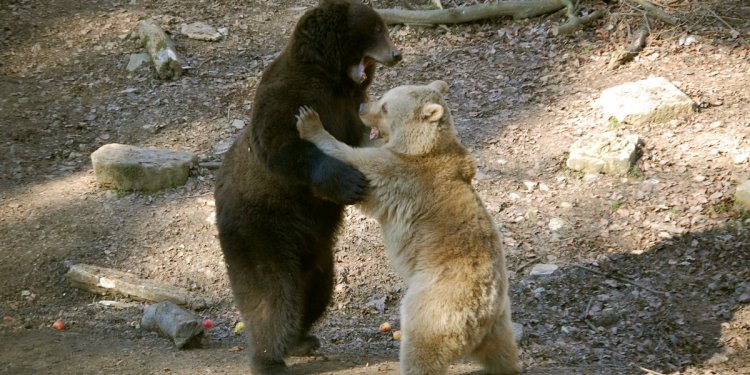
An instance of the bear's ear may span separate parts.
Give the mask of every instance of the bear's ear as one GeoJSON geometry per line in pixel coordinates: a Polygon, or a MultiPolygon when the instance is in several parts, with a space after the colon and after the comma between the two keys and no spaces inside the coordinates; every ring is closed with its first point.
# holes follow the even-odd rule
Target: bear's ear
{"type": "Polygon", "coordinates": [[[432,123],[438,121],[443,117],[444,109],[442,105],[435,103],[428,103],[422,107],[421,114],[421,120],[432,123]]]}
{"type": "Polygon", "coordinates": [[[445,94],[449,88],[447,83],[441,80],[437,80],[432,82],[427,86],[434,90],[442,94],[445,94]]]}

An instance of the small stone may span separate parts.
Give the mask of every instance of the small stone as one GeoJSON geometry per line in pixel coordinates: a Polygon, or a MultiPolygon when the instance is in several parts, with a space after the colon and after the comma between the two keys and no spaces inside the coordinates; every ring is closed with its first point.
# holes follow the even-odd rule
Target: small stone
{"type": "Polygon", "coordinates": [[[229,29],[226,27],[221,27],[217,29],[217,30],[221,35],[225,37],[229,35],[229,29]]]}
{"type": "Polygon", "coordinates": [[[537,184],[536,182],[528,181],[524,181],[523,183],[528,191],[530,192],[534,190],[536,188],[537,184]]]}
{"type": "Polygon", "coordinates": [[[532,269],[529,274],[532,277],[545,277],[554,275],[559,269],[559,266],[552,264],[536,264],[532,269]]]}
{"type": "Polygon", "coordinates": [[[750,152],[738,152],[733,155],[733,162],[736,164],[743,164],[747,162],[750,158],[750,152]]]}
{"type": "Polygon", "coordinates": [[[98,183],[105,188],[140,191],[156,191],[167,188],[181,186],[187,181],[190,168],[196,163],[196,158],[193,153],[152,148],[141,148],[133,146],[118,144],[107,144],[95,151],[91,156],[94,172],[98,183]]]}
{"type": "Polygon", "coordinates": [[[548,225],[551,231],[557,231],[561,229],[565,226],[565,222],[563,219],[557,218],[551,218],[548,225]]]}
{"type": "Polygon", "coordinates": [[[524,329],[522,324],[514,322],[512,322],[512,328],[514,340],[517,344],[521,342],[524,336],[524,329]]]}
{"type": "Polygon", "coordinates": [[[605,327],[610,327],[614,325],[619,322],[620,316],[614,309],[610,308],[604,308],[599,314],[592,318],[592,321],[595,325],[605,327]]]}
{"type": "Polygon", "coordinates": [[[216,155],[221,155],[227,152],[234,142],[234,138],[229,138],[231,139],[226,139],[219,142],[214,146],[214,151],[216,155]]]}
{"type": "Polygon", "coordinates": [[[222,38],[222,34],[213,27],[205,23],[201,22],[195,22],[190,24],[183,24],[181,27],[181,33],[189,38],[198,40],[211,41],[217,41],[222,38]]]}
{"type": "Polygon", "coordinates": [[[592,174],[603,173],[615,176],[620,176],[628,174],[639,157],[639,148],[642,142],[638,135],[630,135],[622,137],[613,132],[605,132],[607,133],[589,135],[579,139],[571,145],[569,156],[566,162],[567,167],[574,170],[592,174]]]}
{"type": "Polygon", "coordinates": [[[567,209],[571,209],[573,206],[573,204],[568,202],[561,202],[560,204],[560,208],[567,209]]]}
{"type": "Polygon", "coordinates": [[[750,302],[750,292],[744,292],[746,293],[742,293],[738,298],[738,302],[743,303],[745,303],[750,302]]]}
{"type": "Polygon", "coordinates": [[[725,355],[721,353],[715,353],[713,356],[706,361],[706,364],[711,365],[715,365],[723,363],[728,361],[728,357],[725,355]]]}
{"type": "Polygon", "coordinates": [[[695,103],[686,95],[665,78],[659,77],[651,77],[644,80],[627,83],[604,90],[599,99],[596,100],[595,105],[601,107],[606,117],[610,118],[614,117],[618,121],[638,125],[649,123],[659,123],[691,116],[695,111],[695,103]]]}
{"type": "Polygon", "coordinates": [[[135,71],[140,68],[143,64],[147,64],[150,60],[150,55],[147,53],[140,53],[138,54],[131,54],[126,69],[131,72],[135,71]]]}
{"type": "Polygon", "coordinates": [[[739,185],[736,190],[734,197],[735,204],[741,208],[746,210],[750,210],[750,180],[747,180],[739,185]]]}
{"type": "Polygon", "coordinates": [[[231,126],[239,130],[243,129],[246,125],[244,121],[239,119],[235,119],[231,122],[231,126]]]}

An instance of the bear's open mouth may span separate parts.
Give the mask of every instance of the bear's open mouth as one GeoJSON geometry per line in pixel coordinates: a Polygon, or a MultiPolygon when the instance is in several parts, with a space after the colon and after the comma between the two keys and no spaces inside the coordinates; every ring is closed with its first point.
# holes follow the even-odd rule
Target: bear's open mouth
{"type": "Polygon", "coordinates": [[[367,79],[366,69],[370,66],[375,64],[377,61],[367,56],[364,56],[361,60],[356,66],[352,66],[349,70],[349,74],[351,79],[355,82],[359,84],[363,82],[367,79]]]}
{"type": "Polygon", "coordinates": [[[380,130],[376,127],[372,126],[370,132],[369,139],[372,140],[378,139],[380,136],[380,130]]]}

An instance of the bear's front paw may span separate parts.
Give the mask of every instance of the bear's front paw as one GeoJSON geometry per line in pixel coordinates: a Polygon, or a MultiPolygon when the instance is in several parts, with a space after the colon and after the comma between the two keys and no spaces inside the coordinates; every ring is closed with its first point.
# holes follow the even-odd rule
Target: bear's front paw
{"type": "Polygon", "coordinates": [[[323,129],[323,126],[318,113],[310,107],[306,106],[302,106],[299,110],[299,114],[296,116],[297,120],[296,125],[301,138],[309,140],[316,134],[323,129]]]}
{"type": "Polygon", "coordinates": [[[345,205],[357,203],[362,200],[366,192],[369,182],[362,172],[339,160],[331,157],[325,157],[317,166],[313,176],[313,188],[316,194],[336,203],[345,205]]]}

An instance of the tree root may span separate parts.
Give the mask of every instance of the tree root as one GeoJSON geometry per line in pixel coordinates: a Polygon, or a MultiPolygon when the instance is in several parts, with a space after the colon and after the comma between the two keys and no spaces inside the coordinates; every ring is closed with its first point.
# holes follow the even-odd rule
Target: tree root
{"type": "Polygon", "coordinates": [[[530,18],[554,12],[566,7],[560,0],[531,0],[525,1],[513,0],[490,4],[481,4],[464,7],[447,9],[425,10],[381,9],[376,10],[387,24],[414,24],[419,25],[452,24],[470,22],[490,18],[505,16],[510,16],[516,19],[530,18]]]}
{"type": "Polygon", "coordinates": [[[648,17],[645,17],[638,30],[634,33],[630,44],[627,48],[623,48],[615,52],[612,56],[609,63],[609,68],[614,69],[634,59],[645,47],[647,43],[647,39],[650,34],[650,29],[648,17]]]}
{"type": "Polygon", "coordinates": [[[666,23],[672,25],[676,25],[679,20],[669,15],[659,7],[647,0],[632,0],[640,5],[649,15],[666,23]]]}
{"type": "Polygon", "coordinates": [[[564,4],[567,9],[567,16],[568,20],[563,24],[560,25],[557,30],[558,34],[563,35],[569,34],[575,32],[580,26],[584,26],[602,17],[604,13],[597,11],[595,11],[588,15],[583,17],[579,17],[575,15],[575,6],[571,0],[560,0],[560,2],[564,4]]]}

